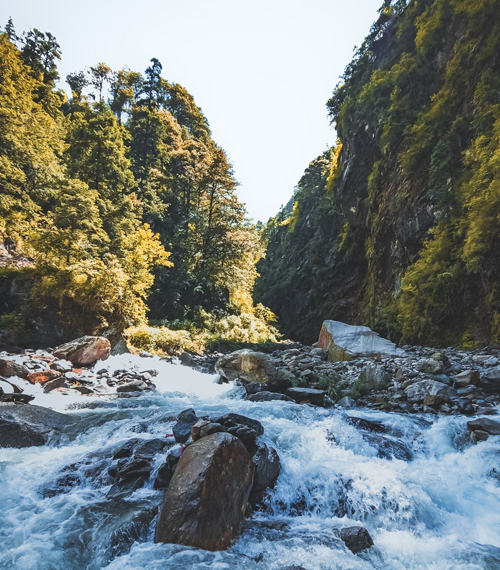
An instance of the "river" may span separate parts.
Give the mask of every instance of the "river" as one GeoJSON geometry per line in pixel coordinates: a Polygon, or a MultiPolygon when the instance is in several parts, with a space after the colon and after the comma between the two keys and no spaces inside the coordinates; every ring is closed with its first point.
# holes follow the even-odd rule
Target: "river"
{"type": "MultiPolygon", "coordinates": [[[[0,449],[0,568],[22,570],[174,570],[205,569],[278,570],[294,564],[310,570],[463,570],[500,570],[500,436],[473,446],[466,434],[466,417],[389,414],[363,409],[345,411],[317,408],[280,401],[252,403],[241,399],[241,388],[214,383],[215,377],[154,358],[146,359],[128,356],[111,357],[105,364],[112,370],[130,367],[141,370],[155,368],[157,391],[135,398],[89,398],[37,393],[36,403],[73,414],[78,420],[68,437],[58,445],[20,449],[0,449]],[[152,510],[161,503],[163,492],[154,490],[150,482],[124,498],[112,493],[96,474],[107,469],[115,449],[127,439],[162,437],[170,431],[175,415],[192,406],[199,416],[219,416],[230,410],[259,420],[265,428],[264,439],[278,450],[283,470],[264,510],[247,519],[242,537],[226,552],[213,553],[176,545],[153,544],[154,522],[152,510]],[[348,415],[384,423],[391,437],[405,443],[413,455],[412,461],[381,457],[359,429],[349,423],[348,415]],[[354,556],[335,535],[334,529],[359,524],[368,528],[376,546],[354,556]],[[70,467],[79,484],[54,493],[54,483],[70,467]]],[[[157,455],[154,463],[159,467],[165,455],[157,455]]]]}

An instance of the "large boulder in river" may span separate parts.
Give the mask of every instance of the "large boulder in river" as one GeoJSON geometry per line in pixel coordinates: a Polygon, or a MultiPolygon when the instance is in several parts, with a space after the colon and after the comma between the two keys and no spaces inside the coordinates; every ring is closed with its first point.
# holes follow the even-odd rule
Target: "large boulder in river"
{"type": "Polygon", "coordinates": [[[48,442],[50,436],[56,433],[62,433],[63,430],[74,423],[74,419],[70,417],[47,408],[33,405],[8,403],[0,403],[0,447],[13,447],[20,448],[43,445],[48,442]]]}
{"type": "Polygon", "coordinates": [[[318,347],[328,351],[328,361],[347,361],[359,357],[376,356],[399,357],[405,357],[408,355],[401,349],[397,348],[395,344],[388,340],[381,337],[369,328],[362,326],[353,326],[337,321],[327,320],[323,322],[318,341],[318,347]]]}
{"type": "Polygon", "coordinates": [[[449,402],[453,399],[457,398],[457,392],[452,388],[441,382],[433,380],[424,380],[410,385],[405,389],[405,393],[409,402],[412,403],[421,403],[425,400],[425,404],[436,405],[449,402]]]}
{"type": "Polygon", "coordinates": [[[56,348],[53,353],[56,358],[68,360],[73,364],[79,366],[90,365],[100,360],[105,360],[109,357],[111,350],[111,345],[108,339],[103,337],[91,336],[85,336],[64,344],[56,348]]]}
{"type": "Polygon", "coordinates": [[[216,433],[200,439],[187,447],[180,459],[165,495],[155,533],[155,542],[179,544],[212,551],[224,550],[230,547],[231,541],[239,535],[254,477],[254,466],[252,458],[241,441],[227,433],[216,433]]]}
{"type": "Polygon", "coordinates": [[[481,418],[467,422],[467,428],[471,431],[481,431],[485,432],[490,435],[500,435],[500,422],[486,418],[481,418]]]}
{"type": "Polygon", "coordinates": [[[273,380],[277,377],[277,370],[272,359],[269,355],[247,349],[243,349],[229,354],[222,357],[216,362],[215,367],[216,371],[227,381],[232,381],[236,379],[240,379],[249,382],[255,382],[263,384],[273,380]]]}

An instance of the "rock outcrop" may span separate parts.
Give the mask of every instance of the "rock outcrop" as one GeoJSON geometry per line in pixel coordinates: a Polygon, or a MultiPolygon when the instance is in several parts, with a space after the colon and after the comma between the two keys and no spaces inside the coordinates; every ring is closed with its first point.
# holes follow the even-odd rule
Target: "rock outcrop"
{"type": "Polygon", "coordinates": [[[323,323],[320,333],[317,347],[328,351],[328,360],[333,361],[341,361],[350,360],[356,357],[373,356],[405,357],[406,353],[390,341],[383,338],[369,328],[364,326],[353,326],[338,321],[326,320],[323,323]]]}
{"type": "Polygon", "coordinates": [[[215,551],[227,549],[235,538],[239,535],[254,477],[254,464],[250,455],[241,441],[227,433],[216,433],[202,438],[187,447],[180,459],[166,493],[155,532],[155,542],[175,543],[215,551]]]}

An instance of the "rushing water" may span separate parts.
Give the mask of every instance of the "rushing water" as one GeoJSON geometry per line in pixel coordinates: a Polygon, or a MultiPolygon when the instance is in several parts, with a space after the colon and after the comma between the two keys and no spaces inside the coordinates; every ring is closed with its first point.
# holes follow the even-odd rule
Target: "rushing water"
{"type": "MultiPolygon", "coordinates": [[[[67,411],[77,417],[76,429],[60,445],[21,449],[0,449],[0,568],[22,570],[99,570],[214,569],[277,570],[290,565],[301,565],[309,570],[351,569],[474,570],[500,570],[500,436],[473,446],[466,437],[466,419],[462,417],[424,417],[355,410],[349,414],[384,423],[391,434],[413,451],[413,461],[381,458],[340,410],[325,410],[281,401],[253,403],[242,400],[240,389],[214,383],[214,377],[155,359],[112,357],[107,364],[112,370],[127,366],[158,369],[157,392],[135,398],[74,398],[53,394],[38,398],[36,403],[67,411]],[[118,496],[95,475],[107,469],[115,449],[131,437],[154,438],[169,433],[174,416],[187,407],[194,407],[199,416],[216,416],[231,410],[259,420],[265,427],[264,438],[278,449],[283,468],[266,510],[247,519],[242,537],[226,552],[213,553],[176,545],[153,544],[154,521],[151,512],[161,501],[164,492],[154,490],[150,483],[126,497],[118,496]],[[369,530],[376,546],[356,556],[346,549],[334,532],[338,527],[361,524],[369,530]],[[72,464],[80,483],[60,493],[50,492],[62,471],[72,464]]],[[[155,464],[160,465],[163,456],[158,455],[155,464]]]]}

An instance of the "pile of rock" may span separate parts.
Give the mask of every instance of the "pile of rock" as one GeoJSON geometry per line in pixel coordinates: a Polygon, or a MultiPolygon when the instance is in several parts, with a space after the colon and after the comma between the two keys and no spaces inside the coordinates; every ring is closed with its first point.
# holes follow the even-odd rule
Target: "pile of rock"
{"type": "Polygon", "coordinates": [[[467,350],[448,348],[438,351],[428,347],[405,346],[401,349],[372,332],[366,327],[353,327],[327,320],[320,335],[320,345],[303,346],[281,351],[276,351],[269,355],[249,350],[242,350],[221,357],[214,366],[223,381],[235,380],[245,386],[248,400],[256,402],[282,400],[323,406],[337,404],[344,407],[366,406],[388,411],[480,415],[497,413],[495,408],[500,402],[500,351],[496,349],[467,350]],[[333,339],[336,329],[342,333],[333,339]]]}
{"type": "MultiPolygon", "coordinates": [[[[258,402],[275,400],[294,401],[298,403],[308,403],[316,405],[325,405],[326,391],[314,387],[302,387],[294,385],[297,376],[290,371],[283,367],[279,367],[280,363],[279,357],[283,354],[278,351],[278,358],[275,352],[272,356],[247,349],[243,349],[225,356],[218,360],[215,367],[221,377],[222,381],[238,380],[245,388],[250,401],[258,402]]],[[[296,354],[300,349],[293,349],[285,352],[296,354]]]]}
{"type": "Polygon", "coordinates": [[[175,449],[168,453],[165,463],[159,468],[154,488],[168,485],[155,533],[155,541],[180,544],[211,550],[222,550],[229,547],[232,540],[240,534],[244,517],[261,504],[268,490],[273,487],[282,467],[277,452],[259,439],[265,431],[260,422],[238,414],[227,414],[217,418],[198,418],[192,408],[179,414],[172,431],[176,441],[183,444],[182,453],[175,449]]]}
{"type": "Polygon", "coordinates": [[[34,397],[24,395],[23,382],[42,385],[45,392],[56,392],[65,394],[76,393],[84,395],[98,395],[114,393],[136,393],[155,388],[152,378],[158,373],[154,370],[136,372],[128,370],[117,370],[111,375],[106,367],[96,371],[94,366],[97,362],[105,360],[109,357],[111,346],[108,339],[102,337],[86,336],[60,346],[53,350],[26,350],[20,354],[0,353],[0,401],[29,401],[34,397]]]}

